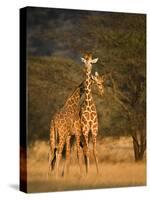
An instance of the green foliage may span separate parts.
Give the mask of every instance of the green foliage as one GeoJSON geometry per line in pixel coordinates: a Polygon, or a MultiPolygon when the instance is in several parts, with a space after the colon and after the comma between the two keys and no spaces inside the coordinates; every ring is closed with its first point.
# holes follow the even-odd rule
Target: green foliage
{"type": "Polygon", "coordinates": [[[115,89],[109,76],[106,76],[105,85],[105,93],[103,97],[97,96],[97,90],[94,88],[94,98],[96,103],[99,119],[99,134],[106,135],[119,135],[130,134],[131,126],[138,127],[140,121],[142,128],[145,124],[146,102],[146,44],[145,15],[114,13],[100,13],[95,12],[82,14],[77,12],[70,13],[62,12],[50,21],[42,11],[36,13],[32,12],[32,18],[28,18],[28,24],[31,20],[34,31],[29,29],[30,37],[28,37],[29,46],[28,51],[29,56],[28,63],[28,104],[29,108],[28,112],[29,116],[28,120],[29,122],[29,142],[39,139],[49,139],[49,126],[50,120],[55,112],[62,106],[67,98],[80,83],[83,79],[82,65],[80,61],[80,56],[87,51],[93,52],[94,57],[99,57],[99,61],[94,65],[93,70],[106,75],[111,72],[116,87],[115,89]],[[44,48],[50,48],[50,57],[45,53],[44,48]],[[128,111],[131,112],[132,118],[131,123],[129,123],[128,115],[128,111]],[[115,94],[122,104],[118,103],[114,98],[115,94]],[[38,41],[39,46],[35,47],[33,41],[38,41]],[[33,49],[36,49],[36,55],[33,56],[33,49]],[[35,23],[32,22],[36,17],[35,23]]]}

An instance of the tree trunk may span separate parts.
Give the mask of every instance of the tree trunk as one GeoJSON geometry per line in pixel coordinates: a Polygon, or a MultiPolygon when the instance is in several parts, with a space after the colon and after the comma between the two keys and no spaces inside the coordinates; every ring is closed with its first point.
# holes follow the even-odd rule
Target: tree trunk
{"type": "Polygon", "coordinates": [[[146,141],[144,136],[142,135],[144,134],[140,134],[140,137],[138,137],[138,131],[135,131],[134,135],[133,133],[132,136],[133,142],[133,146],[135,161],[139,161],[143,160],[144,156],[144,154],[146,147],[146,141]]]}

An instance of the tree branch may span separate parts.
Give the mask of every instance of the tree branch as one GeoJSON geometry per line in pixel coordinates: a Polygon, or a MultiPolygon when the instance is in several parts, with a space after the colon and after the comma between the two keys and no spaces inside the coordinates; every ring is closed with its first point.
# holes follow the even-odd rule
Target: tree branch
{"type": "MultiPolygon", "coordinates": [[[[119,104],[120,104],[121,107],[127,112],[128,116],[131,116],[131,113],[125,104],[121,101],[117,95],[118,92],[117,91],[118,89],[114,80],[111,73],[110,72],[110,76],[109,74],[112,83],[112,87],[114,95],[113,96],[114,100],[119,104]]],[[[121,93],[120,90],[119,92],[121,93]]]]}

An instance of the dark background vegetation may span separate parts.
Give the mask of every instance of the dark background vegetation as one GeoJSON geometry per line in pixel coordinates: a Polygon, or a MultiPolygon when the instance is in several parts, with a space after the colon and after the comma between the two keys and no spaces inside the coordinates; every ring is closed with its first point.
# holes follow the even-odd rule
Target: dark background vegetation
{"type": "Polygon", "coordinates": [[[99,135],[106,136],[110,136],[131,135],[133,139],[135,157],[145,151],[146,145],[146,62],[146,16],[142,14],[133,14],[87,11],[44,8],[28,8],[27,9],[27,32],[28,76],[28,120],[29,124],[28,129],[29,144],[37,139],[49,140],[49,127],[50,121],[53,115],[64,103],[67,98],[78,85],[84,79],[80,57],[86,52],[92,52],[94,57],[99,57],[98,62],[93,66],[93,70],[106,75],[105,88],[105,93],[103,97],[99,96],[95,87],[93,95],[97,106],[99,121],[99,135]]]}

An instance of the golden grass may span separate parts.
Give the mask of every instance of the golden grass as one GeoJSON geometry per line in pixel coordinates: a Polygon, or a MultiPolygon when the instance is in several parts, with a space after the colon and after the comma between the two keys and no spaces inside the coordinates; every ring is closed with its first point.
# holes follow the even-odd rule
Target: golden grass
{"type": "MultiPolygon", "coordinates": [[[[82,178],[79,172],[79,167],[77,163],[76,148],[73,149],[69,176],[65,177],[58,177],[57,179],[52,175],[47,178],[48,164],[48,152],[49,148],[47,142],[36,142],[33,146],[28,149],[27,176],[28,174],[28,192],[36,192],[59,191],[67,190],[84,189],[100,188],[111,187],[134,186],[141,185],[146,185],[146,163],[145,161],[137,163],[134,162],[134,159],[132,145],[132,141],[130,137],[123,137],[118,139],[108,138],[102,139],[98,142],[97,147],[99,157],[99,161],[100,175],[97,175],[94,161],[92,153],[92,146],[90,145],[91,152],[90,153],[90,170],[88,176],[85,176],[85,169],[82,178]]],[[[61,165],[62,167],[63,162],[62,160],[61,165]]]]}

